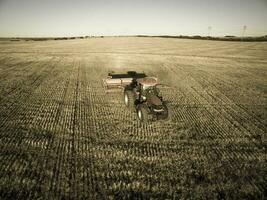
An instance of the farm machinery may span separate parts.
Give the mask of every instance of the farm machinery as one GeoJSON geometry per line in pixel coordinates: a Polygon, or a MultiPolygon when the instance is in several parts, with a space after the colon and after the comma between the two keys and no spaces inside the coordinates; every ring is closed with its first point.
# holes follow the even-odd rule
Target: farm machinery
{"type": "Polygon", "coordinates": [[[170,119],[170,111],[165,101],[163,101],[163,97],[160,95],[160,91],[158,87],[159,86],[157,78],[153,77],[149,77],[144,73],[138,73],[134,71],[130,71],[125,74],[109,73],[107,78],[103,79],[103,84],[107,92],[113,90],[120,87],[123,91],[123,99],[125,104],[128,108],[136,111],[138,119],[142,122],[146,122],[151,120],[170,119]]]}

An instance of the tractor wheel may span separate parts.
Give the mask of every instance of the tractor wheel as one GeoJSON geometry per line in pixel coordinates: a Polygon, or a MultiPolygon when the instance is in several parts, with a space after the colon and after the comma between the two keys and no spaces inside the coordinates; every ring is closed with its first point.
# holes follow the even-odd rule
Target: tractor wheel
{"type": "Polygon", "coordinates": [[[130,90],[126,90],[124,93],[124,101],[125,105],[129,108],[134,108],[135,104],[134,103],[134,100],[135,102],[133,92],[130,90]]]}
{"type": "Polygon", "coordinates": [[[148,120],[149,122],[150,117],[149,119],[149,112],[146,106],[142,105],[140,105],[139,107],[138,105],[137,112],[137,116],[139,120],[140,121],[146,123],[148,120]]]}
{"type": "Polygon", "coordinates": [[[164,102],[163,106],[164,110],[163,115],[163,119],[166,120],[170,120],[171,118],[171,111],[170,106],[167,106],[164,102]]]}

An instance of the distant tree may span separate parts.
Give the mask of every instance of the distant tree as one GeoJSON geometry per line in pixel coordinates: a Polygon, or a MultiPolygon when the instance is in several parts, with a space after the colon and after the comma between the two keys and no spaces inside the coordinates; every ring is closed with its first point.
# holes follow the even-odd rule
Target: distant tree
{"type": "Polygon", "coordinates": [[[224,36],[227,38],[233,38],[237,36],[229,35],[224,36]]]}
{"type": "Polygon", "coordinates": [[[202,37],[198,35],[192,37],[195,39],[201,39],[202,37]]]}

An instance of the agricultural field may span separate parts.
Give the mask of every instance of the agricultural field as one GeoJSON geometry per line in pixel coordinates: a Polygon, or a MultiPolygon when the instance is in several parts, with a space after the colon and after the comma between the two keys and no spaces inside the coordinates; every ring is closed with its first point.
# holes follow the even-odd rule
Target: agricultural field
{"type": "Polygon", "coordinates": [[[181,199],[265,199],[267,184],[266,148],[267,120],[267,42],[234,42],[176,39],[124,37],[107,37],[58,41],[0,41],[0,199],[181,199]],[[102,85],[102,80],[110,71],[125,72],[133,70],[158,77],[161,83],[172,86],[161,90],[164,99],[168,101],[172,109],[172,119],[168,121],[155,121],[142,124],[138,121],[136,113],[125,108],[121,92],[106,93],[102,85]]]}

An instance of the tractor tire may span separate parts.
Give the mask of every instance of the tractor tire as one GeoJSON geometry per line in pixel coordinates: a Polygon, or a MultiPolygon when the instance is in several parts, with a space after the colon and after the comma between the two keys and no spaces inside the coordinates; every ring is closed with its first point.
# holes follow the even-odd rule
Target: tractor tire
{"type": "Polygon", "coordinates": [[[133,109],[135,105],[135,101],[133,92],[130,90],[126,90],[124,93],[124,102],[127,107],[131,109],[133,109]]]}
{"type": "Polygon", "coordinates": [[[163,113],[163,119],[166,120],[171,120],[171,110],[169,104],[167,107],[166,103],[163,103],[164,112],[163,113]]]}
{"type": "Polygon", "coordinates": [[[145,105],[141,105],[137,107],[137,116],[139,120],[139,121],[144,123],[148,122],[150,118],[148,109],[147,108],[145,105]]]}

